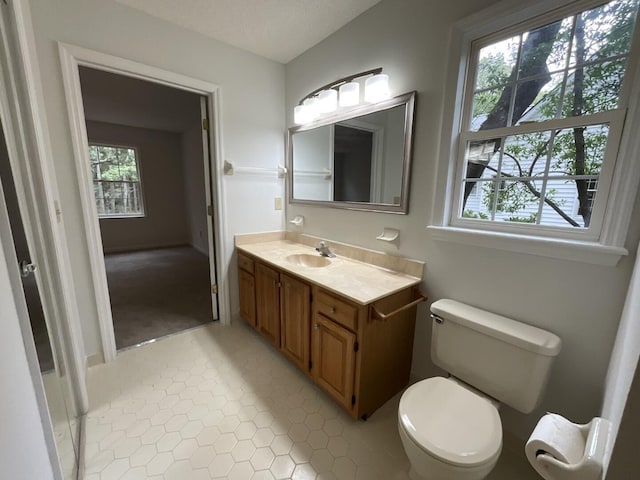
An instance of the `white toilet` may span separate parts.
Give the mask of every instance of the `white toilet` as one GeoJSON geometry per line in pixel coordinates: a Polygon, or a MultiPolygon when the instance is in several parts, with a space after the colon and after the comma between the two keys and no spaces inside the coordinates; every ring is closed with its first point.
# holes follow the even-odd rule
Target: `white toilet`
{"type": "Polygon", "coordinates": [[[450,374],[450,378],[434,377],[418,382],[407,389],[400,400],[398,416],[400,437],[411,464],[411,477],[415,480],[479,480],[485,478],[495,466],[502,448],[502,427],[498,411],[499,401],[525,414],[531,412],[538,406],[545,388],[553,361],[560,351],[561,341],[555,334],[451,300],[439,300],[431,305],[433,321],[431,352],[433,362],[450,374]]]}

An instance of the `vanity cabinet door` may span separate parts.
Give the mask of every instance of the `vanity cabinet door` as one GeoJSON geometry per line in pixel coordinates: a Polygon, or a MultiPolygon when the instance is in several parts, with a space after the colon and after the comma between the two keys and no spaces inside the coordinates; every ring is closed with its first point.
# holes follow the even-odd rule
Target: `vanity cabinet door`
{"type": "Polygon", "coordinates": [[[281,350],[289,359],[305,372],[309,371],[310,329],[310,287],[306,284],[281,273],[281,308],[282,312],[281,335],[281,350]]]}
{"type": "Polygon", "coordinates": [[[315,381],[337,401],[349,410],[352,410],[355,400],[354,396],[355,352],[356,335],[317,312],[313,321],[312,335],[312,375],[315,381]]]}
{"type": "Polygon", "coordinates": [[[272,269],[260,263],[256,263],[255,271],[256,275],[255,279],[256,285],[256,307],[257,327],[260,333],[270,342],[277,347],[280,348],[280,307],[279,300],[280,280],[278,271],[272,269]]]}
{"type": "Polygon", "coordinates": [[[255,280],[253,275],[243,270],[238,270],[239,278],[239,292],[240,314],[242,318],[255,328],[256,326],[256,314],[255,291],[255,280]]]}

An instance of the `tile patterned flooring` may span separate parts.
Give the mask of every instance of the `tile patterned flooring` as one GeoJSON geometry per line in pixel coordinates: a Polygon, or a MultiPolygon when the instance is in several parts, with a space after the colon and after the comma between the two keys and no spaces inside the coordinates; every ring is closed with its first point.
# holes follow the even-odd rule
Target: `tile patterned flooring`
{"type": "MultiPolygon", "coordinates": [[[[91,406],[86,423],[85,480],[199,480],[222,478],[243,480],[290,479],[341,479],[392,480],[407,479],[409,465],[397,432],[396,414],[399,396],[392,399],[366,421],[354,421],[300,371],[244,324],[225,327],[216,323],[198,328],[119,354],[115,362],[91,368],[88,377],[91,406]]],[[[537,479],[524,459],[505,451],[490,479],[537,479]]]]}

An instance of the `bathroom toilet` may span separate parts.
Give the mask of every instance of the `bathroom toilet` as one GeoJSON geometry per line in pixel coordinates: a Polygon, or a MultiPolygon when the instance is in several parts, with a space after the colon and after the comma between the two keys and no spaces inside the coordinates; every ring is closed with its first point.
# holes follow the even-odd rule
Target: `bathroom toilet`
{"type": "Polygon", "coordinates": [[[498,409],[499,402],[504,403],[524,413],[530,413],[538,406],[547,383],[552,362],[560,350],[561,342],[557,336],[549,332],[451,300],[439,300],[431,306],[433,322],[431,353],[433,362],[449,373],[450,377],[434,377],[418,382],[407,389],[399,400],[398,423],[401,440],[411,464],[411,477],[415,480],[479,480],[485,478],[497,463],[502,447],[502,427],[498,409]]]}

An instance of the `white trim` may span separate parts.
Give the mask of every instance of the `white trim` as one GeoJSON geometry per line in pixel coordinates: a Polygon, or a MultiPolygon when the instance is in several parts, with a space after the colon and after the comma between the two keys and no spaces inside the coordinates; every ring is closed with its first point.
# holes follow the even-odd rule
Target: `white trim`
{"type": "Polygon", "coordinates": [[[613,246],[607,246],[594,242],[581,242],[554,238],[538,237],[499,232],[461,228],[436,226],[428,226],[427,229],[435,240],[519,253],[607,266],[615,266],[622,256],[629,255],[625,248],[613,246]]]}
{"type": "Polygon", "coordinates": [[[209,132],[209,139],[212,146],[212,189],[217,200],[214,204],[214,228],[215,244],[220,256],[215,263],[219,278],[225,280],[219,282],[219,306],[221,323],[229,324],[229,288],[226,282],[226,266],[229,262],[225,240],[226,236],[225,212],[222,201],[224,187],[219,180],[222,170],[222,158],[220,108],[220,87],[214,84],[123,58],[63,43],[58,43],[76,167],[78,178],[85,231],[87,237],[92,278],[94,283],[104,358],[107,363],[116,357],[116,349],[113,326],[98,217],[93,196],[87,147],[88,143],[79,76],[79,65],[141,79],[206,96],[211,117],[209,132]]]}
{"type": "MultiPolygon", "coordinates": [[[[213,225],[213,206],[211,185],[215,181],[211,174],[209,140],[208,131],[201,127],[202,155],[204,177],[202,186],[205,190],[205,201],[207,205],[207,214],[206,218],[207,228],[207,245],[208,247],[206,255],[209,260],[209,264],[210,286],[217,285],[216,272],[216,257],[215,240],[210,232],[214,232],[213,225]]],[[[212,312],[214,320],[218,320],[218,293],[212,287],[210,289],[212,312]]],[[[208,122],[208,109],[206,100],[202,96],[200,99],[200,114],[201,126],[208,122]]]]}
{"type": "MultiPolygon", "coordinates": [[[[634,205],[634,200],[640,181],[640,137],[636,133],[640,128],[640,68],[630,54],[624,95],[630,94],[627,116],[615,163],[605,162],[600,179],[611,178],[609,187],[601,185],[600,198],[607,196],[606,205],[608,214],[598,220],[598,211],[594,210],[593,231],[602,221],[600,231],[588,238],[569,238],[574,235],[564,233],[566,238],[558,238],[562,233],[562,229],[556,229],[560,234],[555,238],[540,237],[545,229],[538,225],[536,234],[530,235],[522,233],[527,230],[520,227],[520,233],[501,225],[493,224],[486,229],[469,228],[468,220],[457,218],[458,192],[458,171],[462,162],[454,155],[462,139],[463,106],[468,96],[465,88],[469,73],[467,66],[471,53],[471,41],[505,30],[513,25],[521,29],[523,24],[534,17],[558,17],[558,12],[593,7],[601,4],[603,0],[584,0],[578,8],[573,0],[530,2],[526,4],[520,0],[508,0],[496,4],[459,22],[454,26],[450,40],[451,61],[445,81],[444,126],[441,135],[439,162],[437,169],[432,215],[433,223],[428,228],[434,232],[434,238],[484,246],[487,238],[505,250],[531,252],[531,245],[547,245],[540,249],[534,248],[541,255],[609,265],[616,263],[620,256],[628,253],[624,246],[634,205]],[[573,245],[578,251],[588,251],[613,257],[609,260],[591,261],[583,254],[553,254],[548,245],[556,245],[561,251],[565,245],[573,245]],[[521,248],[513,245],[519,242],[530,246],[521,248]]],[[[610,139],[620,139],[621,121],[611,121],[610,139]]],[[[542,123],[509,128],[524,131],[541,128],[542,123]]],[[[638,25],[631,51],[636,51],[640,42],[638,25]]],[[[601,218],[604,205],[600,201],[597,207],[601,218]]],[[[485,135],[498,136],[492,130],[485,135]]],[[[481,137],[483,133],[466,134],[481,137]]],[[[597,114],[598,121],[605,114],[597,114]]],[[[564,121],[553,121],[560,125],[564,121]]]]}
{"type": "MultiPolygon", "coordinates": [[[[624,246],[634,206],[633,200],[637,194],[640,183],[640,135],[637,134],[640,130],[640,67],[636,60],[634,80],[628,83],[631,87],[627,117],[623,127],[618,155],[611,183],[612,187],[610,191],[602,231],[601,242],[606,244],[624,246]],[[611,210],[616,210],[615,215],[611,214],[611,210]]],[[[636,35],[636,41],[640,36],[636,35]]],[[[636,28],[640,29],[640,24],[636,28]]],[[[640,41],[637,41],[635,47],[640,41]]]]}

